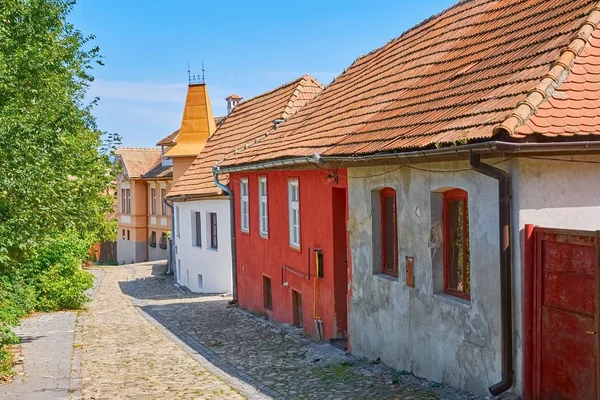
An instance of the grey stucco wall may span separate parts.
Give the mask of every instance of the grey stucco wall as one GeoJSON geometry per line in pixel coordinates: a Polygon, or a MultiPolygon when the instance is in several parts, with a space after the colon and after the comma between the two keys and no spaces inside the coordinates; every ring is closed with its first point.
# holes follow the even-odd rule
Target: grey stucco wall
{"type": "Polygon", "coordinates": [[[148,261],[166,260],[168,257],[168,249],[164,249],[160,248],[158,244],[154,247],[148,245],[148,261]]]}
{"type": "MultiPolygon", "coordinates": [[[[349,316],[351,345],[353,353],[372,358],[381,357],[383,362],[398,369],[403,369],[420,376],[485,395],[488,386],[500,381],[500,305],[498,230],[498,185],[497,181],[472,171],[466,162],[419,164],[418,169],[453,170],[466,170],[458,172],[429,172],[410,168],[386,167],[349,168],[349,230],[353,269],[351,308],[349,316]],[[459,188],[468,192],[471,274],[471,302],[443,294],[443,270],[441,253],[439,218],[441,214],[440,205],[431,191],[442,191],[451,188],[459,188]],[[397,195],[399,278],[391,278],[373,272],[373,246],[371,204],[372,191],[385,187],[395,188],[397,195]],[[415,289],[405,285],[405,256],[414,256],[415,289]]],[[[513,168],[513,161],[497,165],[504,168],[513,168]]]]}
{"type": "Polygon", "coordinates": [[[146,261],[147,242],[138,242],[119,239],[117,242],[117,260],[119,264],[137,263],[146,261]]]}

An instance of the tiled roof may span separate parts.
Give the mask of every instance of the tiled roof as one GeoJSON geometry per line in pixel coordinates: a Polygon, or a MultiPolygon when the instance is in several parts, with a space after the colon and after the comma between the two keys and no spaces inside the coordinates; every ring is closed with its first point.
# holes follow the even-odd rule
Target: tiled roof
{"type": "Polygon", "coordinates": [[[161,150],[157,148],[120,148],[115,151],[116,160],[121,160],[124,166],[124,173],[130,178],[139,178],[154,165],[161,156],[161,150]]]}
{"type": "Polygon", "coordinates": [[[318,154],[325,156],[356,155],[430,148],[491,139],[500,134],[514,140],[536,132],[548,134],[592,134],[592,120],[597,126],[600,108],[591,104],[597,100],[598,84],[597,32],[593,36],[590,44],[586,46],[586,41],[600,20],[599,0],[471,0],[461,2],[415,27],[384,46],[358,59],[311,103],[267,138],[225,160],[221,165],[227,166],[318,154]],[[588,119],[568,119],[560,123],[557,117],[551,118],[557,108],[562,116],[574,110],[588,119]],[[550,100],[545,101],[565,78],[574,58],[577,60],[567,81],[550,100]],[[555,127],[568,124],[562,130],[555,127]],[[531,118],[539,108],[538,116],[531,118]]]}
{"type": "MultiPolygon", "coordinates": [[[[220,190],[214,185],[211,166],[236,150],[257,139],[264,136],[273,129],[273,120],[280,118],[287,119],[294,114],[322,91],[322,85],[310,76],[306,75],[298,79],[273,90],[243,102],[236,106],[220,127],[207,143],[204,149],[191,166],[177,182],[169,193],[168,197],[185,196],[207,196],[220,194],[220,190]]],[[[227,176],[221,176],[221,181],[227,183],[227,176]]]]}
{"type": "Polygon", "coordinates": [[[179,134],[179,129],[178,129],[166,137],[160,140],[157,144],[157,146],[174,146],[177,142],[179,134]]]}
{"type": "Polygon", "coordinates": [[[173,175],[173,166],[164,166],[162,162],[162,157],[157,160],[153,166],[151,166],[149,170],[141,176],[142,179],[153,180],[165,180],[172,179],[173,175]]]}

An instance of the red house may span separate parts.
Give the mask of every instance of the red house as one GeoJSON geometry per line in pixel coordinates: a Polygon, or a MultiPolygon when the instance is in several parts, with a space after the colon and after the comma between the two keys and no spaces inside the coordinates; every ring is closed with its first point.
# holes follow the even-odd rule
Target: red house
{"type": "Polygon", "coordinates": [[[324,339],[343,338],[347,336],[347,304],[350,270],[347,243],[347,187],[345,169],[325,171],[319,169],[305,170],[262,170],[255,168],[247,172],[230,172],[230,186],[235,195],[235,215],[238,299],[241,307],[260,313],[265,313],[268,317],[283,323],[291,323],[310,334],[324,339]]]}

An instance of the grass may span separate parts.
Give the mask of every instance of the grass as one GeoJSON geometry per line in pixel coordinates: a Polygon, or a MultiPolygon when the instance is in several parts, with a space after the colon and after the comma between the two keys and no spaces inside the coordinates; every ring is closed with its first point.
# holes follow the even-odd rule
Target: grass
{"type": "Polygon", "coordinates": [[[322,367],[315,367],[311,370],[313,374],[324,382],[335,382],[346,383],[352,381],[356,379],[358,374],[354,371],[352,363],[348,362],[343,362],[339,364],[334,364],[322,367]]]}

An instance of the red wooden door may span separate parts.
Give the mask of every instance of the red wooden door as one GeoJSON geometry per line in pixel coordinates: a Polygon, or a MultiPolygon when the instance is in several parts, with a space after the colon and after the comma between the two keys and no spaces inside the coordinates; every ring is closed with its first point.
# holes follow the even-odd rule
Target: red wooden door
{"type": "Polygon", "coordinates": [[[535,315],[535,398],[546,400],[596,400],[598,392],[598,369],[597,356],[598,346],[597,285],[598,257],[596,233],[543,229],[537,228],[536,232],[535,315]]]}

